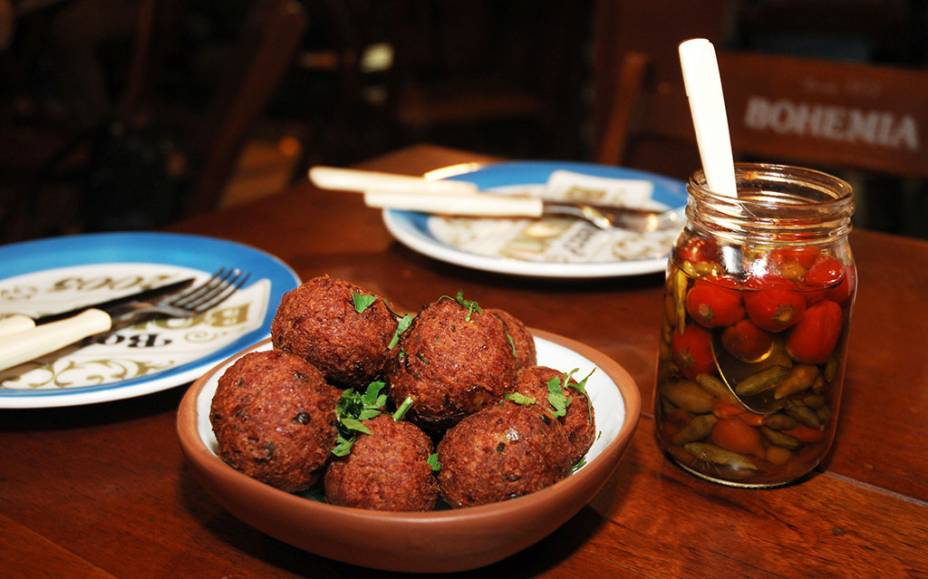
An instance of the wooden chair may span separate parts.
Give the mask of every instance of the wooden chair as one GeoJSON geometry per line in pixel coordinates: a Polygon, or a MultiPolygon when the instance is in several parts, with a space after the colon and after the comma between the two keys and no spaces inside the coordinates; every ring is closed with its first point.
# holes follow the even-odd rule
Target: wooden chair
{"type": "Polygon", "coordinates": [[[242,28],[228,54],[205,111],[193,111],[186,102],[183,106],[167,105],[152,94],[180,14],[180,0],[141,0],[138,5],[133,52],[125,86],[108,113],[91,127],[74,133],[24,177],[17,197],[4,201],[4,211],[0,211],[0,223],[4,229],[3,241],[89,230],[159,226],[178,219],[217,207],[248,135],[289,66],[305,27],[305,12],[297,0],[262,0],[251,3],[242,28]],[[153,162],[149,173],[129,174],[124,162],[126,149],[134,146],[112,137],[129,133],[143,135],[132,142],[156,150],[162,132],[175,134],[168,158],[159,166],[153,162]],[[160,199],[137,210],[149,214],[140,224],[115,215],[116,224],[105,220],[106,210],[123,201],[121,191],[135,180],[136,190],[144,190],[146,198],[160,199]],[[38,194],[46,190],[61,190],[65,200],[54,204],[78,207],[57,219],[40,219],[49,211],[47,196],[38,194]],[[102,168],[108,185],[93,189],[100,181],[94,178],[102,168]],[[115,163],[122,172],[108,171],[115,163]]]}
{"type": "MultiPolygon", "coordinates": [[[[928,71],[757,54],[720,52],[719,62],[735,156],[764,160],[774,160],[825,168],[842,167],[898,176],[928,178],[928,71]]],[[[629,52],[623,60],[618,74],[619,84],[597,154],[598,163],[625,164],[636,141],[649,136],[695,143],[689,109],[682,83],[664,82],[648,86],[648,56],[629,52]]]]}
{"type": "Polygon", "coordinates": [[[272,0],[258,3],[247,21],[241,39],[230,58],[230,62],[241,63],[217,85],[215,98],[192,150],[199,164],[189,193],[184,204],[184,214],[189,215],[206,211],[217,206],[250,129],[261,114],[281,79],[290,66],[292,57],[301,39],[305,24],[305,12],[297,0],[272,0]]]}

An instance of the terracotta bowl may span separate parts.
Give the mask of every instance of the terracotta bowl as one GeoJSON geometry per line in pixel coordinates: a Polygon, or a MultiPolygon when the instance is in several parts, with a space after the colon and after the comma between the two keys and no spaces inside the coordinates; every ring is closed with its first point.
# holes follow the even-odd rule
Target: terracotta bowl
{"type": "Polygon", "coordinates": [[[196,381],[187,392],[180,405],[177,426],[181,445],[196,477],[221,504],[241,520],[278,539],[315,554],[356,565],[386,570],[413,572],[445,572],[467,570],[491,564],[532,545],[561,526],[593,498],[611,476],[631,438],[640,414],[640,395],[634,380],[618,363],[582,343],[534,329],[539,363],[564,371],[578,368],[580,377],[597,368],[586,386],[595,409],[597,430],[601,432],[586,458],[586,464],[566,479],[533,494],[503,502],[476,507],[420,513],[386,512],[336,506],[282,491],[241,474],[221,461],[216,454],[217,445],[207,416],[218,379],[229,365],[250,350],[271,348],[268,340],[227,360],[196,381]]]}

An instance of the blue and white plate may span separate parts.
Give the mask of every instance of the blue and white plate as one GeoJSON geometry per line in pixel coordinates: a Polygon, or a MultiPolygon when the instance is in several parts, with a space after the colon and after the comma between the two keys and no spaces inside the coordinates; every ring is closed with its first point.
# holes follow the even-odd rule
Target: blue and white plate
{"type": "MultiPolygon", "coordinates": [[[[584,222],[567,218],[514,219],[451,218],[414,212],[388,209],[383,214],[385,225],[395,238],[413,250],[442,261],[481,270],[513,275],[547,278],[595,278],[637,275],[663,271],[672,245],[679,233],[677,229],[646,233],[637,233],[623,230],[601,231],[584,222]]],[[[609,202],[609,192],[598,191],[597,179],[634,180],[648,189],[646,206],[684,211],[687,197],[684,182],[636,170],[594,164],[562,162],[512,162],[486,166],[451,178],[475,183],[482,190],[490,190],[505,194],[522,193],[563,198],[579,194],[583,200],[609,202]],[[559,187],[544,186],[551,178],[551,185],[565,171],[579,179],[576,187],[565,189],[562,178],[559,187]],[[583,177],[594,178],[584,183],[583,177]]]]}
{"type": "Polygon", "coordinates": [[[188,320],[154,320],[95,338],[0,373],[0,408],[38,408],[89,404],[141,396],[188,383],[222,360],[268,336],[273,317],[283,294],[300,284],[296,273],[278,258],[248,246],[224,240],[191,235],[158,233],[106,233],[44,239],[0,247],[0,314],[21,313],[36,317],[97,303],[171,281],[194,277],[196,284],[209,278],[219,267],[238,268],[251,274],[245,287],[215,309],[188,320]]]}

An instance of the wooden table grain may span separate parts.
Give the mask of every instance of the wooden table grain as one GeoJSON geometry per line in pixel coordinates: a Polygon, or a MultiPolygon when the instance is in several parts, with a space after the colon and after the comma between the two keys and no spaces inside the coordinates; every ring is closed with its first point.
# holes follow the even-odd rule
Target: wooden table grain
{"type": "MultiPolygon", "coordinates": [[[[641,389],[645,410],[634,440],[608,486],[563,527],[536,545],[475,575],[493,571],[514,576],[806,576],[811,575],[928,576],[928,454],[920,425],[928,419],[928,243],[864,231],[853,232],[851,241],[860,270],[860,290],[852,324],[847,380],[836,446],[827,464],[804,482],[776,490],[754,491],[726,488],[691,477],[667,461],[654,444],[651,408],[661,304],[661,275],[589,281],[540,281],[479,272],[437,262],[404,248],[390,237],[376,211],[365,209],[357,196],[320,191],[304,185],[250,205],[216,212],[180,224],[171,229],[245,242],[281,257],[305,279],[325,273],[355,281],[412,310],[458,288],[482,303],[506,308],[529,324],[579,340],[607,353],[631,372],[641,389]]],[[[174,430],[175,412],[185,387],[135,399],[75,408],[0,412],[0,576],[162,577],[167,576],[369,576],[375,572],[320,558],[271,539],[231,516],[200,487],[184,464],[174,430]]],[[[419,145],[368,162],[368,168],[413,174],[454,163],[493,161],[471,153],[419,145]]]]}

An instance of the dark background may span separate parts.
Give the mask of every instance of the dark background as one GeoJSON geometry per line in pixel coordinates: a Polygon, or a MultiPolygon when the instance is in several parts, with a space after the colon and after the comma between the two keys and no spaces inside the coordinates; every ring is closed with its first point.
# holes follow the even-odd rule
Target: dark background
{"type": "MultiPolygon", "coordinates": [[[[706,36],[722,48],[918,68],[925,68],[928,9],[924,0],[593,1],[467,0],[296,0],[275,19],[266,15],[287,2],[179,0],[1,0],[0,15],[0,242],[88,231],[154,228],[209,208],[246,202],[304,178],[306,168],[314,164],[346,165],[411,143],[428,142],[514,158],[590,160],[594,157],[614,81],[616,59],[627,49],[652,55],[657,78],[679,78],[675,47],[683,37],[706,36]],[[296,25],[295,50],[274,51],[296,25]],[[217,150],[229,158],[210,165],[217,150]]],[[[858,198],[857,226],[928,239],[928,195],[924,180],[854,172],[841,173],[855,185],[858,198]]],[[[627,164],[684,178],[699,165],[691,146],[632,156],[627,164]]]]}

